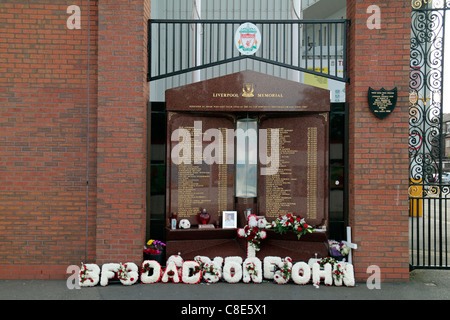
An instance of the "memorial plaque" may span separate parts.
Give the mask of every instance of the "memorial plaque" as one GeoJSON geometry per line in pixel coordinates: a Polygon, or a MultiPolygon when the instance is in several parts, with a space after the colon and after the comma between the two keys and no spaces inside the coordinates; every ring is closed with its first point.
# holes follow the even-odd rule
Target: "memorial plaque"
{"type": "MultiPolygon", "coordinates": [[[[290,213],[302,216],[313,226],[328,225],[328,113],[330,109],[330,91],[251,71],[244,71],[171,89],[166,91],[167,127],[168,138],[167,147],[167,180],[166,213],[168,219],[172,213],[177,214],[177,220],[188,219],[193,227],[189,230],[170,230],[167,223],[166,236],[168,254],[181,254],[184,258],[202,254],[246,256],[246,242],[230,229],[198,229],[197,213],[204,207],[211,216],[210,224],[221,220],[222,211],[238,211],[238,226],[242,227],[246,222],[244,211],[250,208],[252,212],[271,221],[283,214],[290,213]],[[253,135],[247,135],[248,144],[239,147],[241,125],[248,134],[250,128],[257,132],[257,138],[253,140],[253,135]]],[[[312,237],[304,236],[301,241],[286,235],[266,240],[267,245],[257,253],[260,258],[278,252],[300,257],[298,254],[310,255],[314,253],[327,254],[326,234],[320,232],[312,237]]]]}
{"type": "Polygon", "coordinates": [[[178,220],[188,219],[192,226],[198,225],[197,214],[204,207],[210,215],[210,224],[221,220],[221,211],[232,210],[234,206],[233,202],[234,186],[234,164],[227,164],[226,159],[227,154],[226,135],[226,129],[233,129],[233,121],[229,117],[217,115],[213,117],[180,113],[169,113],[167,154],[168,168],[167,203],[167,214],[176,213],[178,220]]]}
{"type": "Polygon", "coordinates": [[[383,119],[390,115],[396,106],[398,93],[396,88],[391,90],[387,90],[383,88],[379,90],[375,90],[369,87],[368,92],[368,102],[371,110],[378,119],[383,119]]]}
{"type": "Polygon", "coordinates": [[[291,213],[304,217],[308,223],[316,226],[326,224],[328,219],[328,113],[314,115],[269,117],[261,122],[261,128],[267,129],[270,135],[273,130],[278,130],[279,138],[279,158],[278,171],[271,175],[259,175],[260,192],[258,198],[259,215],[266,215],[267,220],[272,221],[280,215],[291,213]]]}
{"type": "Polygon", "coordinates": [[[266,112],[270,111],[283,112],[287,111],[296,112],[322,112],[330,110],[330,92],[327,90],[272,76],[252,71],[244,71],[217,78],[203,81],[172,89],[166,91],[167,110],[177,111],[210,112],[266,112]],[[185,94],[190,91],[195,94],[185,94]]]}

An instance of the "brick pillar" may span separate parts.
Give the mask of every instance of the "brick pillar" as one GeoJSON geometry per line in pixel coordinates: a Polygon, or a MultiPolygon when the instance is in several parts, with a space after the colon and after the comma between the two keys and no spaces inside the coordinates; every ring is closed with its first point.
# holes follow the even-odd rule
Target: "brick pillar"
{"type": "Polygon", "coordinates": [[[371,274],[366,273],[369,266],[374,264],[380,267],[382,280],[393,281],[404,281],[409,278],[408,227],[408,181],[409,177],[408,140],[408,112],[411,6],[409,1],[379,1],[347,0],[347,18],[351,20],[348,51],[350,83],[347,87],[347,99],[349,106],[349,220],[352,227],[353,239],[358,245],[358,250],[354,251],[355,277],[360,280],[366,280],[371,274]],[[376,89],[383,87],[387,90],[398,87],[398,103],[393,113],[383,120],[376,118],[370,110],[367,100],[369,87],[376,89]],[[381,29],[368,29],[367,21],[374,13],[366,11],[370,5],[377,5],[381,11],[381,29]]]}
{"type": "Polygon", "coordinates": [[[96,243],[97,263],[116,262],[131,262],[140,263],[142,259],[142,247],[144,243],[146,216],[146,156],[147,116],[146,107],[149,95],[148,83],[146,82],[147,58],[147,20],[150,16],[150,0],[131,0],[125,1],[99,0],[98,70],[98,147],[97,182],[98,186],[97,211],[97,234],[96,243]]]}

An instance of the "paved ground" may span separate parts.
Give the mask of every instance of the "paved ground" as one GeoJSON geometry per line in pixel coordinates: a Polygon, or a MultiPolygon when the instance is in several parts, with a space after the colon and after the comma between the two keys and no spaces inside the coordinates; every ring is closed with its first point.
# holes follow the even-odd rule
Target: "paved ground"
{"type": "Polygon", "coordinates": [[[243,283],[231,284],[226,283],[189,285],[168,283],[144,284],[139,283],[132,286],[124,286],[120,284],[111,284],[105,287],[98,286],[90,288],[75,289],[69,290],[65,280],[0,280],[0,300],[154,300],[180,300],[186,304],[190,301],[204,301],[225,300],[229,301],[258,300],[268,301],[273,300],[450,300],[450,270],[413,270],[411,274],[410,281],[406,283],[381,283],[381,289],[369,289],[365,283],[359,283],[354,287],[338,287],[321,285],[317,288],[310,284],[301,286],[291,283],[284,285],[278,285],[272,282],[264,282],[260,284],[247,284],[243,283]]]}

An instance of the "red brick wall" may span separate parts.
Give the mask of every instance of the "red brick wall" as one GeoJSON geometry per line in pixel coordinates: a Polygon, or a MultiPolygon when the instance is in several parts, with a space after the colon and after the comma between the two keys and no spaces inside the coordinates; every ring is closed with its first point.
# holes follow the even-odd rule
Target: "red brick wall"
{"type": "Polygon", "coordinates": [[[95,146],[96,134],[97,26],[97,10],[96,1],[91,1],[91,10],[88,9],[88,0],[76,1],[81,10],[81,30],[69,30],[65,24],[69,16],[66,11],[72,1],[57,0],[41,1],[1,1],[0,6],[0,210],[0,278],[47,278],[52,276],[63,277],[68,265],[95,258],[95,235],[96,163],[95,146]],[[88,15],[90,10],[90,41],[89,67],[90,82],[88,82],[88,15]],[[90,134],[89,159],[87,149],[88,126],[90,134]],[[89,179],[89,191],[85,186],[89,179]],[[88,109],[88,87],[90,96],[88,109]]]}
{"type": "Polygon", "coordinates": [[[376,265],[380,268],[382,280],[396,280],[403,281],[409,278],[408,251],[408,151],[408,110],[411,6],[409,1],[379,1],[347,0],[347,18],[351,20],[348,51],[350,83],[347,88],[347,99],[349,106],[349,218],[353,234],[353,240],[359,247],[354,253],[355,274],[357,279],[364,280],[372,274],[366,272],[369,265],[376,265]],[[398,86],[398,103],[393,113],[384,120],[377,119],[370,111],[367,100],[368,87],[391,89],[398,86]],[[365,23],[372,14],[366,12],[369,5],[378,5],[381,10],[381,28],[370,30],[365,23]]]}
{"type": "Polygon", "coordinates": [[[134,262],[139,265],[142,261],[142,250],[145,239],[146,219],[146,168],[147,104],[149,92],[146,76],[147,20],[150,16],[150,1],[136,0],[120,1],[111,0],[100,2],[99,6],[98,77],[98,159],[97,182],[98,182],[96,247],[98,264],[109,262],[134,262]]]}

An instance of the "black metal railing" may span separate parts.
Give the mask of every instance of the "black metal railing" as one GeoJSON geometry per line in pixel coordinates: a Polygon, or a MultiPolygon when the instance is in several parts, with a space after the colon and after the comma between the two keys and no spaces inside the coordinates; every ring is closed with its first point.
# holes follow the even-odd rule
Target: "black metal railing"
{"type": "Polygon", "coordinates": [[[148,71],[147,80],[152,81],[240,60],[249,59],[316,75],[343,82],[347,82],[347,28],[349,24],[349,20],[265,20],[249,21],[257,26],[261,34],[261,47],[254,55],[241,55],[234,44],[235,33],[238,27],[248,21],[232,20],[161,20],[149,19],[148,24],[148,71]]]}

